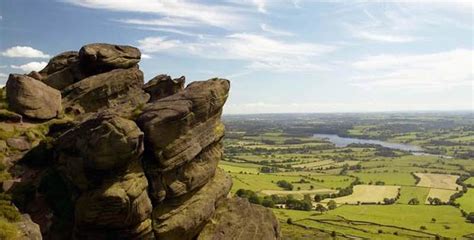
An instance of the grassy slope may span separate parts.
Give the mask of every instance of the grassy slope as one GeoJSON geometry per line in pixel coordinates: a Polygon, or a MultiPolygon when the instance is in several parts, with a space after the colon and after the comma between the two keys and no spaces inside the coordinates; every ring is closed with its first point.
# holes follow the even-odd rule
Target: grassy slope
{"type": "Polygon", "coordinates": [[[397,202],[397,203],[406,204],[413,198],[417,198],[421,204],[424,203],[427,198],[428,194],[430,190],[431,189],[423,187],[407,186],[402,186],[400,192],[400,197],[397,202]]]}
{"type": "Polygon", "coordinates": [[[470,212],[474,212],[474,188],[469,188],[467,192],[460,198],[455,201],[461,205],[460,208],[469,213],[470,212]]]}

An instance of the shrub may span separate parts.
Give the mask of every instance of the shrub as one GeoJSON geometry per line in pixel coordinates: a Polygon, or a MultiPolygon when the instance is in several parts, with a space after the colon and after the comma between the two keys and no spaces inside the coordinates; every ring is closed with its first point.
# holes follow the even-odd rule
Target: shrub
{"type": "Polygon", "coordinates": [[[408,204],[411,205],[419,205],[420,203],[418,199],[417,198],[413,198],[409,200],[408,204]]]}
{"type": "Polygon", "coordinates": [[[291,190],[289,191],[293,190],[293,185],[287,181],[285,180],[279,180],[277,183],[278,186],[287,190],[291,190]]]}
{"type": "Polygon", "coordinates": [[[336,208],[337,207],[337,203],[333,200],[330,200],[327,205],[329,210],[332,210],[336,208]]]}

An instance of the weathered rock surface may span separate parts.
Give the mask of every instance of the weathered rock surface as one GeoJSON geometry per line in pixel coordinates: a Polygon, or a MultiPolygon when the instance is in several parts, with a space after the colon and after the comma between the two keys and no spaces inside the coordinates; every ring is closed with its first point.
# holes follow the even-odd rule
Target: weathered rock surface
{"type": "Polygon", "coordinates": [[[153,217],[155,221],[154,226],[155,235],[158,239],[181,240],[193,239],[199,232],[207,220],[211,217],[215,210],[217,201],[225,197],[230,190],[232,183],[231,178],[224,171],[219,169],[213,178],[205,186],[195,193],[191,195],[166,201],[156,206],[153,213],[153,217]]]}
{"type": "Polygon", "coordinates": [[[124,69],[134,67],[140,61],[141,55],[140,51],[136,48],[131,46],[115,45],[108,44],[102,43],[96,43],[83,46],[79,52],[79,57],[82,65],[91,73],[100,73],[108,71],[113,69],[122,68],[124,69]]]}
{"type": "Polygon", "coordinates": [[[133,121],[125,119],[112,115],[101,115],[97,117],[84,122],[59,138],[57,150],[59,169],[80,191],[75,207],[75,229],[74,234],[77,239],[106,239],[111,237],[121,239],[134,239],[152,234],[150,216],[152,208],[147,192],[148,183],[143,171],[140,160],[143,150],[143,134],[133,121]]]}
{"type": "Polygon", "coordinates": [[[185,78],[184,76],[176,79],[171,79],[171,77],[167,75],[162,74],[155,77],[146,83],[144,87],[145,92],[151,95],[150,101],[153,101],[170,96],[184,90],[185,78]]]}
{"type": "Polygon", "coordinates": [[[192,83],[182,92],[157,101],[150,104],[145,107],[142,114],[138,117],[137,121],[145,133],[147,142],[150,144],[155,158],[164,170],[169,170],[181,165],[191,160],[199,154],[204,148],[212,143],[220,140],[224,134],[224,127],[220,119],[221,109],[227,98],[227,94],[229,89],[229,84],[228,80],[220,79],[214,79],[206,81],[192,83]]]}
{"type": "Polygon", "coordinates": [[[16,224],[20,232],[20,236],[18,236],[17,240],[40,240],[43,238],[42,237],[39,225],[33,222],[28,214],[22,214],[21,219],[22,220],[17,223],[16,224]]]}
{"type": "MultiPolygon", "coordinates": [[[[221,121],[222,109],[228,95],[230,84],[228,80],[215,78],[205,81],[194,82],[184,88],[185,77],[174,79],[166,75],[159,75],[144,85],[143,74],[139,69],[140,51],[135,47],[104,44],[90,44],[81,48],[79,52],[64,52],[52,58],[43,70],[25,75],[12,75],[7,86],[7,96],[12,110],[30,118],[43,119],[56,118],[63,105],[66,113],[65,119],[49,121],[48,142],[29,141],[23,136],[16,136],[0,141],[0,149],[6,149],[10,165],[16,164],[8,189],[25,192],[15,198],[22,200],[17,204],[40,226],[44,239],[184,239],[280,239],[278,223],[270,210],[250,204],[243,200],[226,200],[232,185],[232,180],[225,172],[217,167],[223,156],[224,125],[221,121]],[[22,156],[8,155],[20,151],[22,156]]],[[[37,234],[27,236],[33,239],[40,239],[37,234]]]]}
{"type": "Polygon", "coordinates": [[[270,209],[257,205],[249,203],[247,199],[237,198],[233,198],[229,199],[221,199],[213,216],[197,237],[198,240],[245,240],[249,239],[270,240],[281,239],[280,230],[278,221],[270,209]]]}
{"type": "Polygon", "coordinates": [[[9,147],[16,150],[23,151],[27,150],[31,148],[31,145],[26,138],[27,137],[14,137],[12,138],[8,138],[6,142],[9,147]]]}
{"type": "Polygon", "coordinates": [[[50,119],[58,116],[61,111],[61,96],[60,92],[46,85],[40,81],[24,75],[10,74],[9,78],[6,85],[7,98],[10,109],[18,113],[31,118],[40,119],[50,119]]]}
{"type": "Polygon", "coordinates": [[[143,85],[143,73],[137,68],[132,68],[128,69],[118,69],[89,77],[69,86],[62,91],[64,97],[63,101],[65,112],[78,114],[88,112],[93,112],[120,105],[122,107],[128,106],[132,108],[148,101],[149,97],[142,89],[143,85]]]}
{"type": "Polygon", "coordinates": [[[68,51],[59,54],[52,58],[50,60],[45,68],[38,72],[40,74],[44,77],[45,77],[61,70],[62,70],[79,61],[79,53],[76,51],[68,51]]]}

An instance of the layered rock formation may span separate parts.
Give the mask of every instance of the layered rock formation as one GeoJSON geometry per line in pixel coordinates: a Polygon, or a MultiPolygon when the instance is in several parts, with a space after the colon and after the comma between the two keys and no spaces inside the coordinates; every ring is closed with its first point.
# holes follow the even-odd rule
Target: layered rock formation
{"type": "MultiPolygon", "coordinates": [[[[45,239],[266,239],[281,239],[279,225],[271,210],[249,203],[245,199],[228,198],[233,180],[217,166],[223,154],[224,126],[220,118],[231,85],[228,80],[216,78],[205,81],[196,81],[184,87],[185,77],[174,79],[166,75],[159,75],[144,85],[143,73],[139,70],[140,52],[135,47],[104,44],[91,44],[83,47],[77,52],[66,52],[54,57],[43,70],[25,75],[10,75],[6,88],[9,110],[22,115],[23,121],[54,119],[46,122],[50,132],[43,142],[29,145],[20,151],[24,154],[10,162],[16,170],[11,172],[15,180],[13,185],[6,190],[21,197],[26,184],[28,195],[15,203],[38,224],[45,239]],[[37,91],[31,98],[30,91],[37,91]]],[[[15,140],[8,139],[4,147],[8,148],[15,140]]]]}

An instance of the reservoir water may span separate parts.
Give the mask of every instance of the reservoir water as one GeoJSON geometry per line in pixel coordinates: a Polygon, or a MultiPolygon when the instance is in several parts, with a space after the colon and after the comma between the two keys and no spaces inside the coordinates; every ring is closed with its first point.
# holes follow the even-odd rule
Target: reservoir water
{"type": "Polygon", "coordinates": [[[356,138],[345,137],[341,137],[335,134],[314,134],[313,136],[316,138],[326,139],[331,142],[335,144],[336,147],[345,147],[350,144],[354,143],[363,144],[377,144],[388,148],[401,150],[405,151],[422,153],[424,151],[421,147],[409,144],[395,143],[387,142],[379,140],[362,139],[356,138]]]}

